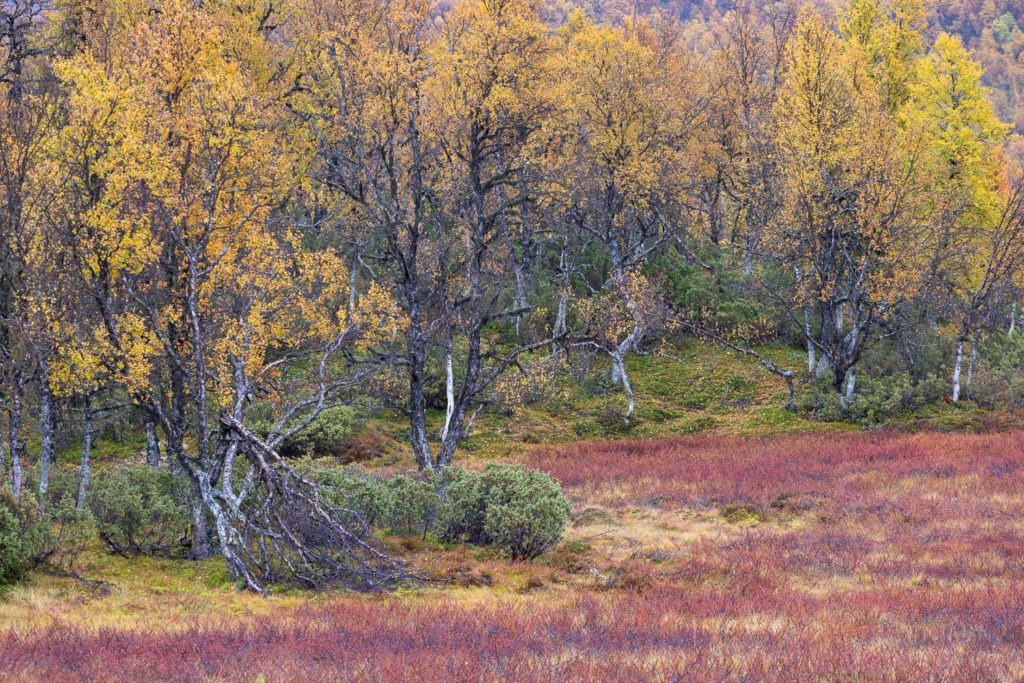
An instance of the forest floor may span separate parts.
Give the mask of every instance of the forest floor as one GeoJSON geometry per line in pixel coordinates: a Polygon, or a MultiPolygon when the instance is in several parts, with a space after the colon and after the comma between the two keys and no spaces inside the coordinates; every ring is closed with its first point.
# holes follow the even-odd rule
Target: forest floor
{"type": "MultiPolygon", "coordinates": [[[[501,458],[547,471],[561,482],[574,508],[563,544],[537,561],[509,563],[487,549],[452,548],[419,538],[384,538],[390,549],[436,580],[386,595],[279,593],[266,598],[236,591],[220,561],[124,560],[90,549],[74,568],[81,579],[38,573],[0,599],[0,680],[209,681],[513,681],[762,680],[1015,681],[1024,677],[1024,437],[1013,421],[974,410],[945,408],[899,421],[906,429],[864,433],[849,425],[820,423],[779,409],[780,388],[756,368],[726,356],[685,372],[661,359],[642,359],[635,372],[641,420],[633,430],[620,433],[608,415],[621,396],[574,399],[572,411],[524,409],[515,418],[483,420],[463,456],[470,467],[501,458]]],[[[373,465],[402,466],[402,454],[387,447],[373,465]]],[[[384,420],[370,426],[385,443],[394,427],[384,420]]]]}

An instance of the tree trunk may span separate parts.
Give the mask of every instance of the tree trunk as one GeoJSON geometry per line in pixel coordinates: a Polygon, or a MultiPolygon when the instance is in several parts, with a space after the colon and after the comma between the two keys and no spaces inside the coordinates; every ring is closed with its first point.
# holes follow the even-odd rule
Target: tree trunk
{"type": "Polygon", "coordinates": [[[83,431],[79,486],[77,504],[78,509],[84,509],[86,505],[90,478],[90,465],[93,434],[93,414],[91,396],[85,395],[84,405],[83,431]]]}
{"type": "MultiPolygon", "coordinates": [[[[514,310],[519,310],[527,308],[529,304],[528,289],[529,291],[529,273],[528,275],[529,262],[524,258],[522,265],[517,266],[515,273],[515,292],[513,306],[514,310]]],[[[516,313],[515,318],[515,333],[517,339],[521,338],[521,330],[524,314],[520,313],[516,313]]]]}
{"type": "MultiPolygon", "coordinates": [[[[410,310],[410,323],[407,337],[409,369],[410,442],[412,446],[420,469],[429,471],[433,469],[433,455],[430,447],[426,421],[427,404],[425,391],[426,373],[426,342],[423,334],[420,308],[414,293],[406,292],[410,310]]],[[[407,282],[406,289],[415,292],[415,287],[407,282]]]]}
{"type": "Polygon", "coordinates": [[[49,483],[50,467],[54,460],[54,397],[49,385],[49,374],[47,365],[42,362],[40,377],[40,428],[41,446],[39,460],[39,480],[38,485],[40,510],[44,510],[46,506],[49,483]]]}
{"type": "Polygon", "coordinates": [[[844,398],[845,398],[846,408],[853,403],[856,381],[856,372],[855,368],[853,368],[848,372],[844,398]]]}
{"type": "Polygon", "coordinates": [[[13,496],[16,500],[20,498],[23,482],[22,464],[21,459],[22,452],[20,431],[23,405],[24,377],[20,370],[15,370],[12,385],[11,407],[9,416],[8,433],[8,445],[11,458],[11,483],[13,496]]]}
{"type": "Polygon", "coordinates": [[[349,273],[349,290],[347,308],[347,312],[350,319],[355,310],[357,289],[359,254],[358,250],[353,251],[349,273]]]}
{"type": "Polygon", "coordinates": [[[198,485],[193,482],[191,492],[191,542],[190,559],[199,560],[211,557],[213,553],[207,521],[207,509],[198,485]]]}
{"type": "Polygon", "coordinates": [[[1012,305],[1011,312],[1010,321],[1008,331],[1008,335],[1012,337],[1015,335],[1017,323],[1017,316],[1018,304],[1015,300],[1012,305]]]}
{"type": "Polygon", "coordinates": [[[969,359],[967,375],[965,386],[965,397],[972,398],[972,387],[977,361],[977,335],[971,341],[971,349],[969,359]]]}
{"type": "Polygon", "coordinates": [[[812,337],[811,315],[809,306],[803,305],[803,322],[807,353],[808,375],[815,373],[816,361],[816,349],[812,337]]]}
{"type": "Polygon", "coordinates": [[[956,352],[952,380],[952,394],[951,399],[953,403],[959,403],[961,392],[961,375],[963,356],[963,350],[964,340],[961,336],[957,342],[956,352]]]}
{"type": "Polygon", "coordinates": [[[446,413],[444,425],[440,435],[440,441],[445,441],[451,425],[451,421],[455,410],[455,383],[453,365],[453,349],[454,343],[450,334],[447,343],[445,355],[446,375],[446,413]]]}
{"type": "Polygon", "coordinates": [[[612,380],[613,384],[621,385],[626,396],[627,400],[627,409],[624,417],[624,421],[627,426],[631,424],[635,408],[635,400],[625,363],[625,359],[626,353],[615,351],[610,354],[612,359],[612,380]]]}
{"type": "Polygon", "coordinates": [[[146,447],[146,461],[149,466],[155,468],[159,468],[161,463],[161,456],[157,428],[155,420],[151,417],[147,415],[145,419],[146,447]]]}
{"type": "MultiPolygon", "coordinates": [[[[568,259],[567,246],[563,245],[561,250],[559,263],[561,286],[556,316],[553,329],[553,337],[558,338],[567,334],[567,320],[570,296],[571,276],[568,259]]],[[[564,347],[560,344],[555,344],[553,354],[560,354],[564,347]]]]}

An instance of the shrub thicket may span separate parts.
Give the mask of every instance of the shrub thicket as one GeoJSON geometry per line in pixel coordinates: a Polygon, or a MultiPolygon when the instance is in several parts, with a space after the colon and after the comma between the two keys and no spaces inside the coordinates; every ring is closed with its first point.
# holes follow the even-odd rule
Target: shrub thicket
{"type": "Polygon", "coordinates": [[[190,525],[188,502],[189,484],[183,478],[167,470],[143,466],[130,466],[116,472],[97,473],[89,499],[89,507],[95,519],[99,536],[109,551],[127,557],[142,555],[166,557],[182,556],[185,552],[190,525]]]}
{"type": "Polygon", "coordinates": [[[457,469],[449,470],[443,500],[436,481],[404,475],[386,477],[351,468],[345,471],[322,469],[313,472],[331,503],[358,513],[365,522],[381,530],[398,535],[425,535],[432,532],[447,542],[497,546],[513,559],[533,559],[549,549],[560,540],[570,509],[557,482],[546,474],[512,465],[489,465],[483,474],[457,469]]]}
{"type": "Polygon", "coordinates": [[[69,550],[70,539],[68,531],[73,528],[69,520],[79,517],[74,513],[68,513],[63,505],[43,515],[31,494],[25,493],[16,501],[9,490],[0,488],[0,585],[9,585],[22,579],[33,567],[58,557],[64,558],[68,552],[75,558],[81,550],[69,550]]]}
{"type": "MultiPolygon", "coordinates": [[[[344,453],[347,439],[352,435],[356,424],[356,414],[353,408],[346,406],[336,406],[322,410],[309,425],[286,440],[278,449],[281,455],[287,457],[316,456],[339,456],[344,453]]],[[[251,426],[254,432],[265,437],[271,429],[270,420],[256,420],[251,426]]]]}
{"type": "Polygon", "coordinates": [[[500,548],[513,559],[532,559],[546,552],[561,538],[570,510],[558,483],[547,474],[513,465],[494,464],[488,466],[482,475],[466,472],[460,474],[448,488],[449,501],[443,521],[442,537],[451,540],[494,545],[500,548]]]}

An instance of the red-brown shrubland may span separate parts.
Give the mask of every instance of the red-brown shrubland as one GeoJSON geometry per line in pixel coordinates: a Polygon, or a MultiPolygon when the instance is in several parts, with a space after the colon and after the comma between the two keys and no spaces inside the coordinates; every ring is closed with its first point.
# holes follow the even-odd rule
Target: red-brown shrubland
{"type": "Polygon", "coordinates": [[[689,680],[800,681],[810,680],[931,681],[1021,680],[1024,664],[1024,434],[798,435],[761,442],[705,437],[644,442],[583,444],[534,451],[526,460],[562,480],[580,513],[569,543],[549,559],[542,582],[534,565],[518,564],[507,570],[527,576],[519,591],[487,587],[372,598],[340,596],[314,604],[243,620],[205,621],[173,630],[98,628],[59,622],[45,631],[0,634],[0,678],[7,680],[252,680],[262,674],[269,681],[584,681],[689,680]],[[604,546],[593,530],[605,527],[636,538],[625,555],[604,546]],[[654,541],[672,537],[675,550],[656,549],[654,541]]]}

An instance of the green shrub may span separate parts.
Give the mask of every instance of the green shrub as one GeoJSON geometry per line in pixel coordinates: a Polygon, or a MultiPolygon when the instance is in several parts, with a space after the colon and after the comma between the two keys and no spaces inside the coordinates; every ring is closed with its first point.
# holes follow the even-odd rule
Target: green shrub
{"type": "Polygon", "coordinates": [[[719,255],[713,253],[701,254],[703,262],[715,262],[717,266],[710,273],[698,263],[694,263],[676,249],[669,249],[656,259],[648,269],[662,281],[662,293],[674,309],[685,313],[686,317],[705,327],[716,330],[728,337],[738,338],[748,343],[762,343],[776,337],[778,331],[772,321],[778,319],[776,307],[752,290],[750,278],[721,261],[719,255]]]}
{"type": "Polygon", "coordinates": [[[382,488],[386,503],[382,517],[383,526],[396,535],[410,536],[415,535],[425,536],[433,527],[441,502],[436,483],[432,480],[419,479],[404,475],[397,475],[383,479],[382,488]]]}
{"type": "Polygon", "coordinates": [[[845,410],[841,406],[840,397],[831,386],[831,372],[804,389],[798,398],[797,409],[813,412],[823,421],[838,421],[849,420],[865,427],[877,427],[902,412],[911,411],[941,400],[946,390],[945,380],[937,375],[929,374],[915,383],[908,373],[895,373],[890,375],[872,376],[858,376],[853,400],[845,410]]]}
{"type": "Polygon", "coordinates": [[[569,507],[558,484],[546,474],[511,465],[489,465],[483,474],[453,468],[448,471],[444,500],[440,496],[436,480],[409,475],[379,476],[357,468],[337,469],[313,469],[309,472],[321,486],[324,497],[331,505],[354,511],[368,524],[380,530],[403,536],[424,535],[433,531],[447,542],[497,546],[513,559],[533,559],[559,541],[569,513],[569,507]]]}
{"type": "Polygon", "coordinates": [[[1017,410],[1024,405],[1024,335],[1019,333],[1014,335],[1001,334],[993,336],[980,345],[980,351],[973,383],[970,388],[964,387],[967,397],[973,400],[983,407],[990,408],[1005,407],[1017,410]]]}
{"type": "Polygon", "coordinates": [[[285,445],[285,455],[305,455],[309,454],[326,455],[336,455],[341,449],[346,438],[351,435],[355,421],[355,415],[353,409],[347,406],[339,406],[324,410],[316,417],[310,425],[289,439],[285,445]]]}
{"type": "Polygon", "coordinates": [[[357,513],[367,525],[377,526],[386,512],[387,502],[379,477],[354,468],[340,470],[323,468],[314,470],[311,474],[320,485],[322,493],[330,505],[357,513]]]}
{"type": "MultiPolygon", "coordinates": [[[[353,433],[356,421],[355,411],[350,406],[338,406],[322,410],[308,426],[285,441],[278,450],[283,457],[296,457],[316,455],[321,456],[336,456],[343,453],[346,439],[353,433]]],[[[269,433],[272,426],[270,420],[259,420],[252,423],[251,428],[257,434],[265,438],[269,433]]]]}
{"type": "Polygon", "coordinates": [[[142,555],[166,557],[184,555],[190,524],[188,500],[189,484],[184,478],[166,470],[142,466],[131,466],[116,472],[96,473],[89,499],[89,507],[95,519],[99,536],[109,551],[127,557],[142,555]]]}
{"type": "Polygon", "coordinates": [[[37,563],[47,563],[68,572],[73,571],[75,563],[95,537],[96,527],[94,517],[89,509],[78,509],[76,498],[68,492],[55,499],[51,499],[46,511],[44,530],[41,536],[35,559],[37,563]]]}
{"type": "Polygon", "coordinates": [[[565,526],[570,510],[559,485],[547,474],[509,465],[489,465],[485,471],[482,482],[485,493],[486,508],[484,534],[488,541],[502,548],[514,559],[531,559],[542,554],[559,541],[565,526]]]}
{"type": "Polygon", "coordinates": [[[870,427],[878,426],[889,418],[912,406],[913,389],[909,375],[902,373],[892,376],[858,378],[854,399],[849,405],[849,416],[860,425],[870,427]]]}
{"type": "Polygon", "coordinates": [[[388,477],[371,474],[356,468],[341,470],[320,469],[313,472],[314,478],[321,484],[323,493],[328,502],[338,507],[350,510],[360,515],[367,524],[394,534],[403,536],[424,535],[433,529],[441,503],[435,481],[400,474],[388,477]]]}
{"type": "Polygon", "coordinates": [[[445,540],[497,545],[513,559],[532,559],[546,552],[561,538],[570,510],[558,484],[548,475],[513,465],[493,464],[488,466],[482,475],[465,472],[458,473],[446,489],[448,501],[442,518],[441,535],[445,540]]]}
{"type": "Polygon", "coordinates": [[[32,542],[22,523],[18,504],[4,492],[0,490],[0,586],[12,584],[24,577],[32,566],[32,559],[33,553],[32,542]]]}
{"type": "Polygon", "coordinates": [[[45,560],[45,550],[52,541],[48,523],[40,514],[39,509],[31,495],[24,493],[19,500],[15,500],[10,492],[0,488],[0,586],[12,584],[24,578],[31,569],[45,560]]]}
{"type": "Polygon", "coordinates": [[[446,489],[446,502],[438,521],[439,534],[444,541],[480,545],[485,544],[484,525],[486,514],[486,499],[482,475],[466,470],[453,468],[447,471],[449,479],[446,489]]]}

